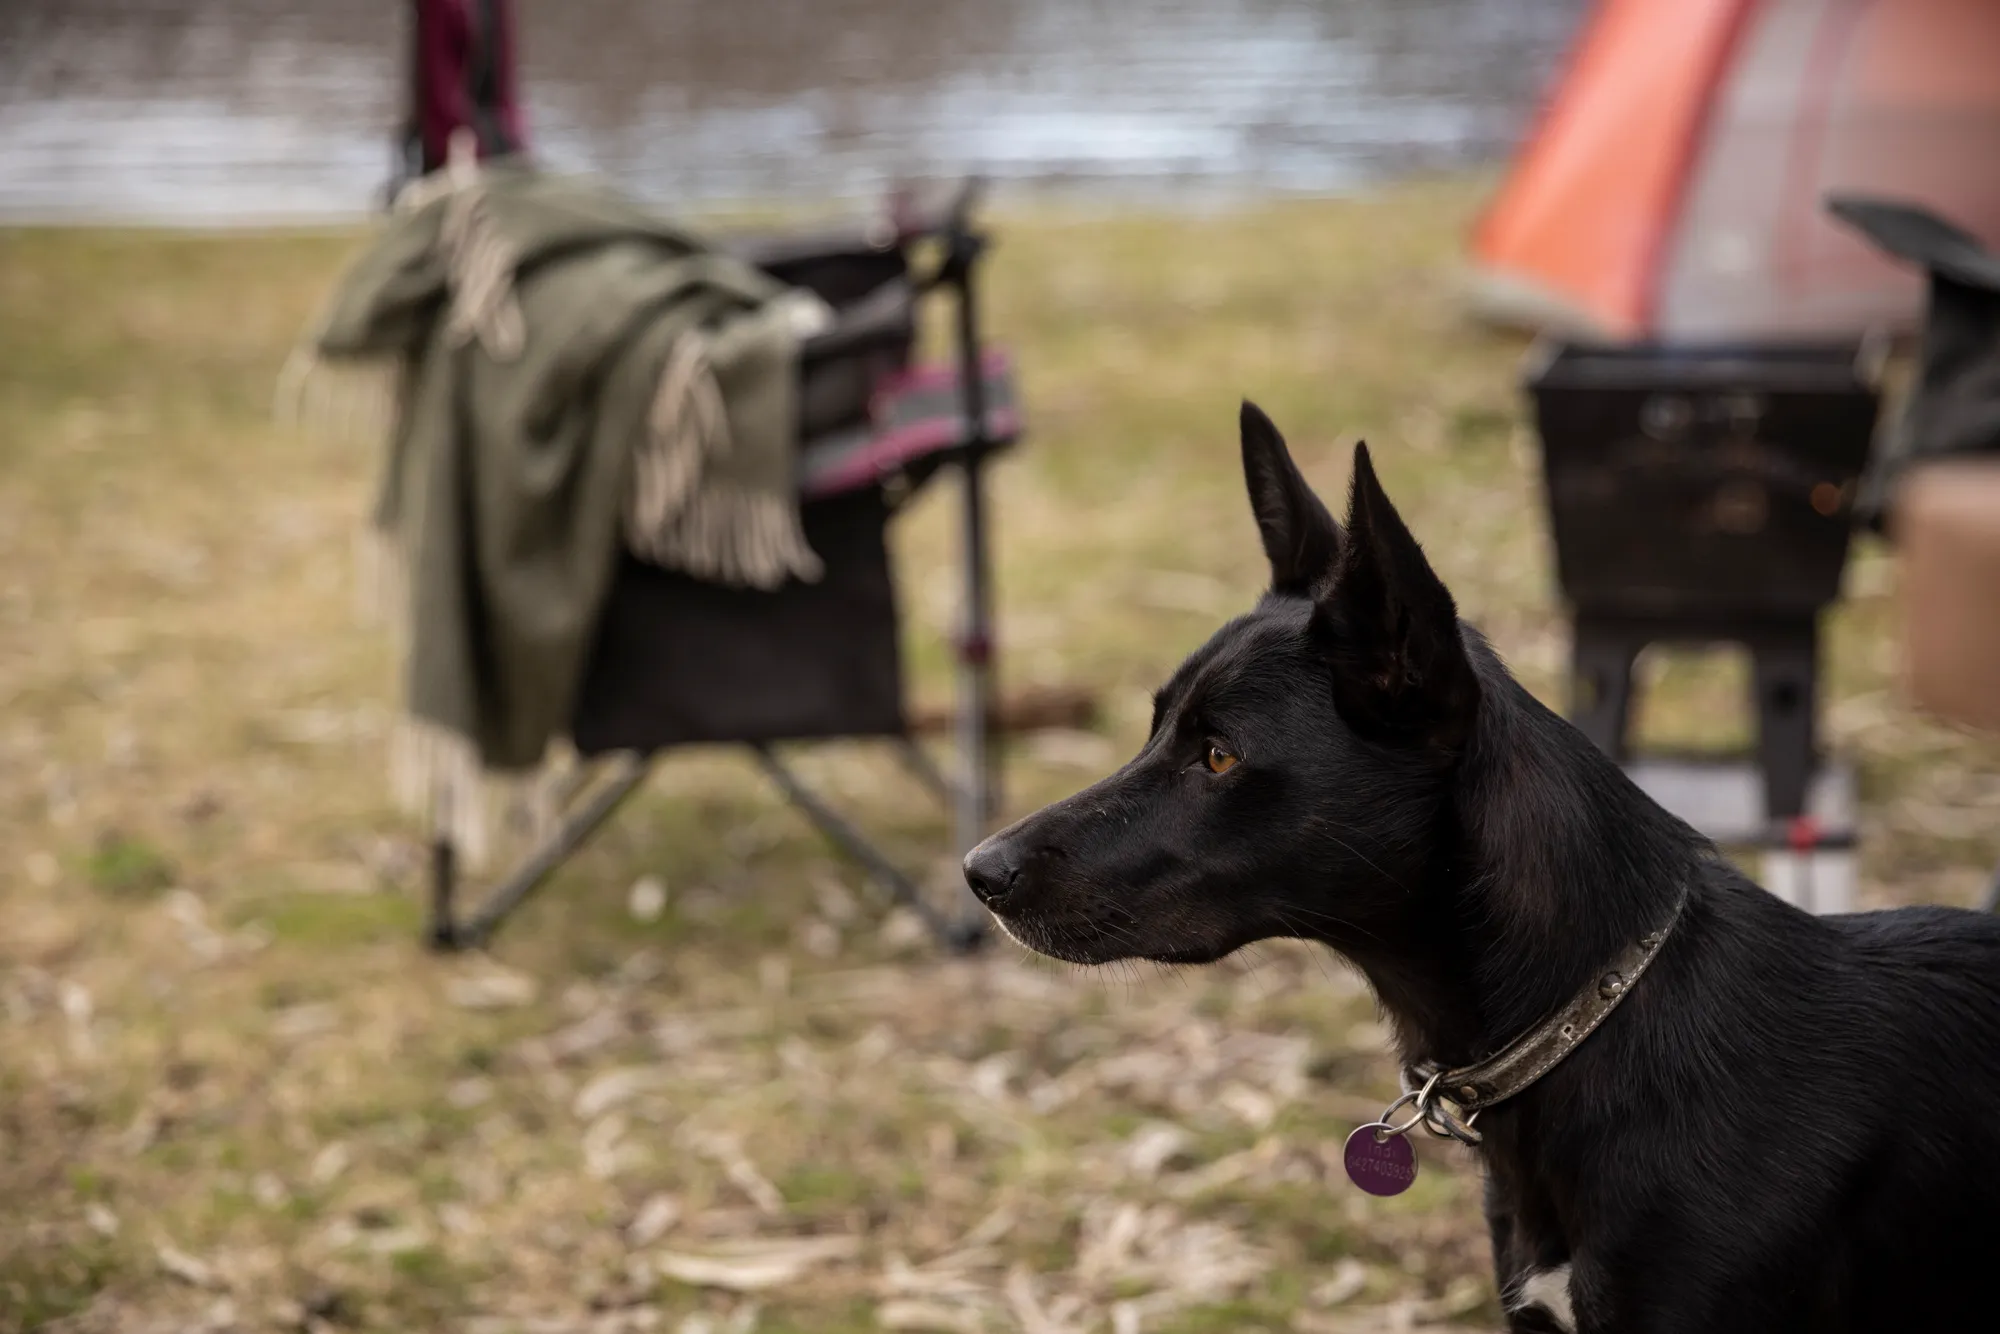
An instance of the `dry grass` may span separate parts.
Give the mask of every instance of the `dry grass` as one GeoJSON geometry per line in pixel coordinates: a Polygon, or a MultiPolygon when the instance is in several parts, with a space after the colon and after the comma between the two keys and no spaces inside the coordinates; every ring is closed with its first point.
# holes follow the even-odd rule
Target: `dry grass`
{"type": "MultiPolygon", "coordinates": [[[[1015,957],[939,961],[734,756],[681,755],[501,939],[494,960],[436,960],[416,950],[418,842],[385,806],[380,748],[392,705],[384,645],[353,623],[347,548],[376,460],[277,431],[266,412],[277,367],[350,240],[0,232],[0,1329],[677,1329],[1370,1330],[1493,1316],[1469,1165],[1428,1144],[1418,1187],[1393,1202],[1360,1198],[1327,1158],[1394,1081],[1365,993],[1335,961],[1286,945],[1204,972],[1072,972],[1015,957]],[[625,906],[641,875],[665,883],[666,912],[642,923],[625,906]]],[[[1337,491],[1353,431],[1369,433],[1387,482],[1463,601],[1535,688],[1553,690],[1564,649],[1513,379],[1519,348],[1459,322],[1447,278],[1473,192],[1448,185],[1202,218],[1009,218],[993,276],[993,321],[1022,360],[1035,437],[998,480],[1005,667],[1012,681],[1087,681],[1109,701],[1102,734],[1028,744],[1012,765],[1014,807],[1062,793],[1131,748],[1145,727],[1145,691],[1260,582],[1259,554],[1234,472],[1234,399],[1252,393],[1288,427],[1311,476],[1337,491]]],[[[1887,558],[1865,550],[1832,635],[1832,736],[1864,770],[1867,901],[1968,901],[1992,856],[2000,751],[1911,718],[1893,696],[1887,558]]],[[[945,828],[883,757],[853,746],[809,765],[911,859],[938,858],[945,828]]],[[[920,683],[939,689],[951,594],[948,508],[931,496],[899,529],[920,683]]],[[[1659,667],[1648,732],[1697,744],[1741,739],[1738,664],[1678,658],[1659,667]]]]}

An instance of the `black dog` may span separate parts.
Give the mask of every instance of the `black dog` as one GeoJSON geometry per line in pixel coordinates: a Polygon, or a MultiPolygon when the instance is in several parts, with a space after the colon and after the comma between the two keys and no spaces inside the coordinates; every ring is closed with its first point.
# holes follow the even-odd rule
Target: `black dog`
{"type": "Polygon", "coordinates": [[[1514,1331],[1836,1331],[2000,1329],[1988,1266],[2000,1261],[2000,918],[1934,907],[1816,918],[1757,888],[1516,682],[1477,632],[1466,626],[1357,447],[1345,530],[1308,489],[1271,422],[1246,403],[1241,423],[1245,479],[1273,576],[1269,594],[1185,661],[1156,699],[1151,735],[1139,755],[1111,777],[991,837],[966,859],[967,882],[1021,943],[1067,961],[1210,962],[1262,937],[1302,937],[1333,946],[1366,973],[1411,1069],[1473,1065],[1622,981],[1606,967],[1645,944],[1658,951],[1621,1004],[1527,1089],[1484,1110],[1477,1123],[1499,1287],[1514,1331]]]}

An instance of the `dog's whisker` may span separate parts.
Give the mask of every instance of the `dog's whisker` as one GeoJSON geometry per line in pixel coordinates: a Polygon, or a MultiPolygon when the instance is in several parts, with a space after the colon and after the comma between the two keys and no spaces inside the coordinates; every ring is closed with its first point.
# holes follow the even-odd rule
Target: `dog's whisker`
{"type": "Polygon", "coordinates": [[[1309,923],[1291,920],[1292,914],[1303,914],[1310,918],[1317,918],[1332,928],[1360,935],[1377,944],[1386,945],[1386,941],[1377,933],[1345,917],[1296,905],[1288,909],[1271,909],[1273,917],[1288,928],[1297,932],[1302,939],[1319,940],[1324,939],[1309,923]]]}
{"type": "Polygon", "coordinates": [[[1396,878],[1392,876],[1373,859],[1369,857],[1349,840],[1329,829],[1321,829],[1320,832],[1344,851],[1348,852],[1386,881],[1393,883],[1396,878]]]}

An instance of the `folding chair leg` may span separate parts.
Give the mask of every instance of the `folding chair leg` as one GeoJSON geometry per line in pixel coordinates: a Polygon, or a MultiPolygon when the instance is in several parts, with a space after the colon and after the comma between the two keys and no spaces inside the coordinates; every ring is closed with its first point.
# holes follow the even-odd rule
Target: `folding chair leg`
{"type": "Polygon", "coordinates": [[[953,807],[962,799],[962,786],[942,770],[931,757],[913,737],[904,736],[896,738],[897,752],[906,769],[931,791],[939,801],[953,807]]]}
{"type": "Polygon", "coordinates": [[[441,834],[432,841],[432,864],[430,917],[426,934],[427,943],[433,951],[448,951],[456,947],[456,928],[454,904],[456,885],[456,849],[449,837],[441,834]]]}
{"type": "Polygon", "coordinates": [[[557,827],[463,923],[455,920],[452,914],[454,852],[446,839],[434,845],[433,915],[428,939],[434,949],[453,950],[483,947],[500,924],[566,860],[643,782],[650,768],[647,758],[628,754],[617,761],[611,775],[579,809],[566,815],[557,827]]]}
{"type": "Polygon", "coordinates": [[[892,901],[915,912],[936,940],[956,952],[970,952],[983,944],[986,934],[984,915],[953,920],[935,910],[924,898],[917,886],[857,829],[809,789],[765,744],[752,744],[751,749],[760,765],[786,796],[832,842],[866,869],[870,876],[887,891],[892,901]]]}
{"type": "Polygon", "coordinates": [[[957,736],[961,770],[956,833],[959,855],[967,854],[982,839],[997,802],[989,730],[992,708],[994,638],[991,623],[991,583],[985,533],[983,484],[979,459],[974,455],[963,464],[963,609],[958,654],[959,660],[957,736]]]}
{"type": "Polygon", "coordinates": [[[993,628],[991,561],[987,535],[984,471],[988,448],[983,349],[980,337],[974,267],[984,243],[968,235],[956,241],[963,252],[955,257],[957,358],[967,435],[962,473],[963,608],[959,656],[959,736],[964,785],[958,830],[961,856],[979,842],[1001,805],[999,768],[988,730],[993,711],[995,639],[993,628]]]}

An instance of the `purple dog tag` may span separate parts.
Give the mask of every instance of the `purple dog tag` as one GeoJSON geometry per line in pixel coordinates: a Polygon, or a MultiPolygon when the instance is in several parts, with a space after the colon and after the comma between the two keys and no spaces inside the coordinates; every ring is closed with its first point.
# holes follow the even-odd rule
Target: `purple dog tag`
{"type": "Polygon", "coordinates": [[[1415,1152],[1404,1135],[1377,1139],[1377,1132],[1386,1128],[1381,1122],[1359,1127],[1346,1140],[1344,1150],[1344,1168],[1351,1181],[1365,1191],[1378,1196],[1392,1196],[1404,1192],[1416,1178],[1417,1166],[1415,1152]]]}

